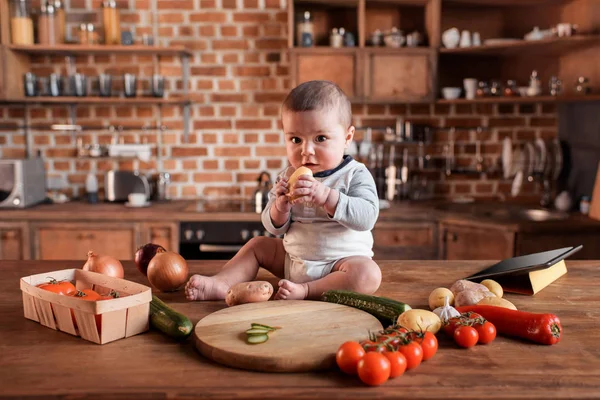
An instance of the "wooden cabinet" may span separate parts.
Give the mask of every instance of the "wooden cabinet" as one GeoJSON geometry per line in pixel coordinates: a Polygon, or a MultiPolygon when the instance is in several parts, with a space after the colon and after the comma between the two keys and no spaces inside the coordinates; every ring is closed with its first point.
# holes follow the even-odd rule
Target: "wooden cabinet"
{"type": "Polygon", "coordinates": [[[582,232],[562,233],[558,232],[550,233],[517,233],[515,255],[522,255],[551,250],[566,247],[584,245],[581,250],[569,257],[569,259],[600,259],[600,248],[597,243],[600,243],[600,232],[582,232]]]}
{"type": "Polygon", "coordinates": [[[315,50],[309,51],[304,51],[300,50],[292,53],[291,59],[293,74],[296,78],[296,85],[311,80],[328,80],[336,83],[346,94],[349,98],[354,99],[361,96],[359,73],[359,58],[358,53],[354,50],[350,49],[350,51],[345,50],[335,51],[330,50],[324,51],[315,50]]]}
{"type": "Polygon", "coordinates": [[[138,246],[148,243],[154,243],[162,246],[169,251],[178,251],[179,241],[179,223],[164,222],[164,223],[157,222],[151,223],[144,223],[139,226],[140,233],[138,246]]]}
{"type": "Polygon", "coordinates": [[[81,260],[85,262],[88,251],[92,250],[97,254],[105,254],[110,255],[120,260],[132,260],[136,249],[136,245],[139,241],[136,227],[134,223],[101,223],[95,222],[67,223],[45,222],[43,223],[33,223],[34,258],[42,260],[81,260]]]}
{"type": "Polygon", "coordinates": [[[26,223],[14,223],[0,222],[0,260],[26,260],[30,259],[29,232],[28,227],[26,223]]]}
{"type": "Polygon", "coordinates": [[[492,260],[503,259],[513,257],[515,246],[515,233],[483,226],[465,226],[442,223],[440,226],[440,231],[439,246],[441,259],[450,260],[492,260]]]}
{"type": "Polygon", "coordinates": [[[428,101],[435,99],[435,81],[436,57],[434,49],[407,49],[403,52],[393,51],[387,49],[365,50],[364,86],[365,90],[365,97],[372,101],[379,102],[395,102],[428,101]]]}
{"type": "Polygon", "coordinates": [[[409,259],[414,260],[437,259],[437,245],[436,241],[437,233],[436,223],[432,222],[378,222],[372,232],[374,239],[374,260],[409,259]]]}

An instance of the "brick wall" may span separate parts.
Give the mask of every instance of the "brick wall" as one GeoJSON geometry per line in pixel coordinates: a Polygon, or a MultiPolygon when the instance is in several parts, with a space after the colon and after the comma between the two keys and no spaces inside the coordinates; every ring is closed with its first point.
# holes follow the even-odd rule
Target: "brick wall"
{"type": "MultiPolygon", "coordinates": [[[[92,130],[77,134],[50,131],[45,128],[32,130],[34,150],[39,150],[45,159],[49,176],[65,183],[64,193],[75,196],[83,194],[86,174],[90,171],[97,173],[101,187],[104,173],[112,168],[133,169],[149,174],[159,171],[170,171],[173,177],[172,196],[178,198],[248,196],[254,190],[256,177],[265,168],[273,175],[287,163],[278,117],[280,103],[290,87],[288,58],[285,52],[287,15],[284,0],[159,0],[158,5],[158,44],[186,45],[192,51],[190,89],[193,101],[190,141],[184,144],[182,138],[182,109],[177,106],[163,106],[160,113],[167,131],[141,130],[142,124],[155,125],[158,106],[78,106],[76,112],[78,124],[112,124],[127,127],[119,136],[127,143],[145,142],[159,145],[161,154],[149,162],[82,159],[76,156],[77,136],[87,143],[109,144],[113,134],[107,130],[92,130]]],[[[510,182],[501,180],[497,167],[502,138],[508,134],[518,143],[538,137],[551,138],[556,136],[556,111],[552,105],[354,105],[355,125],[394,126],[396,116],[440,127],[455,125],[471,127],[482,126],[491,127],[483,133],[482,152],[490,172],[484,176],[451,176],[446,179],[441,172],[430,177],[436,181],[436,193],[442,196],[464,194],[487,196],[509,192],[510,182]]],[[[111,56],[83,56],[76,59],[77,71],[93,76],[105,71],[119,77],[124,72],[139,74],[143,92],[148,90],[147,78],[153,73],[153,60],[151,56],[115,55],[111,56]]],[[[121,9],[122,29],[131,29],[138,41],[142,34],[152,34],[152,2],[148,0],[117,1],[121,9]]],[[[66,0],[69,28],[73,36],[80,22],[94,22],[101,28],[99,0],[66,0]]],[[[25,157],[26,147],[22,129],[0,129],[0,158],[25,157]]],[[[28,112],[32,124],[67,123],[68,108],[64,106],[29,106],[28,112]]],[[[475,151],[474,132],[457,131],[456,151],[458,166],[473,165],[475,151]]],[[[160,72],[168,76],[167,90],[174,95],[182,91],[181,66],[177,58],[161,57],[160,72]]],[[[66,75],[66,64],[63,57],[32,57],[33,71],[42,77],[56,71],[66,75]]],[[[23,106],[0,106],[0,119],[4,124],[23,125],[25,113],[23,106]]],[[[440,156],[448,134],[438,130],[428,152],[440,156]]],[[[524,195],[535,193],[534,185],[525,185],[524,195]]],[[[120,91],[120,80],[116,80],[116,89],[120,91]]]]}

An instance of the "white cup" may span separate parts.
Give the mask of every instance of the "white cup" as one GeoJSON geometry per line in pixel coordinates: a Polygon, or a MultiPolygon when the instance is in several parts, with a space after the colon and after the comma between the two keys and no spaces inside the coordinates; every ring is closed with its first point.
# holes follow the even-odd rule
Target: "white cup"
{"type": "Polygon", "coordinates": [[[467,30],[463,30],[461,34],[459,45],[459,47],[463,48],[466,47],[470,47],[471,45],[471,33],[467,30]]]}
{"type": "Polygon", "coordinates": [[[128,195],[128,200],[130,205],[135,206],[143,206],[146,202],[146,195],[143,193],[132,193],[128,195]]]}
{"type": "Polygon", "coordinates": [[[471,100],[475,99],[478,82],[478,80],[474,78],[467,78],[463,80],[463,82],[465,93],[465,98],[471,100]]]}
{"type": "Polygon", "coordinates": [[[472,46],[481,46],[481,37],[479,32],[473,32],[472,37],[472,46]]]}

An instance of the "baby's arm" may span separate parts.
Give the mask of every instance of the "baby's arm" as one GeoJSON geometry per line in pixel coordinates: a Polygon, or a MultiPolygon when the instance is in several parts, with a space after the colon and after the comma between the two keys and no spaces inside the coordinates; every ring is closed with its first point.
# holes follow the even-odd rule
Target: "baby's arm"
{"type": "Polygon", "coordinates": [[[280,179],[269,193],[269,200],[265,208],[262,213],[261,218],[263,225],[270,234],[277,235],[283,234],[288,230],[290,223],[291,209],[291,205],[286,194],[288,193],[287,184],[287,178],[283,177],[280,179]]]}
{"type": "Polygon", "coordinates": [[[365,231],[373,229],[379,213],[379,201],[375,183],[371,174],[364,166],[356,171],[350,182],[347,194],[337,192],[339,197],[335,211],[332,218],[348,228],[359,231],[365,231]]]}

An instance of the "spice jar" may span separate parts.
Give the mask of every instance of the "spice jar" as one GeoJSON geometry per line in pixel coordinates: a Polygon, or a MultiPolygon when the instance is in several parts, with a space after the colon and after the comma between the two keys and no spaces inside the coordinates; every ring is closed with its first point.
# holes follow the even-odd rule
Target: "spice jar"
{"type": "Polygon", "coordinates": [[[509,96],[507,97],[519,95],[518,94],[518,89],[516,85],[516,81],[512,80],[508,80],[504,89],[504,96],[509,96]]]}
{"type": "Polygon", "coordinates": [[[11,16],[10,20],[11,34],[11,40],[12,44],[23,45],[30,45],[34,44],[34,36],[33,21],[29,12],[29,8],[27,0],[12,0],[10,4],[11,8],[11,16]]]}
{"type": "Polygon", "coordinates": [[[79,43],[83,45],[88,44],[88,38],[87,34],[88,34],[87,28],[87,24],[85,23],[81,23],[78,31],[78,35],[79,43]]]}
{"type": "Polygon", "coordinates": [[[479,80],[478,85],[476,92],[476,97],[484,97],[489,95],[489,88],[487,82],[483,81],[480,81],[479,80]]]}
{"type": "Polygon", "coordinates": [[[310,11],[305,11],[302,18],[297,25],[297,35],[296,39],[297,41],[297,45],[303,47],[309,47],[313,46],[314,42],[314,26],[311,15],[310,11]]]}
{"type": "Polygon", "coordinates": [[[88,23],[86,28],[87,32],[87,43],[90,44],[99,44],[97,33],[93,24],[89,23],[88,23]]]}
{"type": "Polygon", "coordinates": [[[40,16],[38,22],[38,40],[40,44],[51,45],[56,45],[56,34],[57,30],[56,25],[56,15],[54,5],[50,3],[45,3],[47,4],[42,4],[41,9],[40,16]]]}
{"type": "Polygon", "coordinates": [[[56,39],[57,43],[66,43],[66,17],[65,12],[64,5],[61,0],[55,0],[53,4],[55,9],[56,19],[56,39]]]}
{"type": "Polygon", "coordinates": [[[118,10],[116,7],[116,0],[107,0],[103,2],[103,16],[104,32],[105,44],[110,45],[117,45],[121,43],[120,30],[120,18],[118,10]]]}

